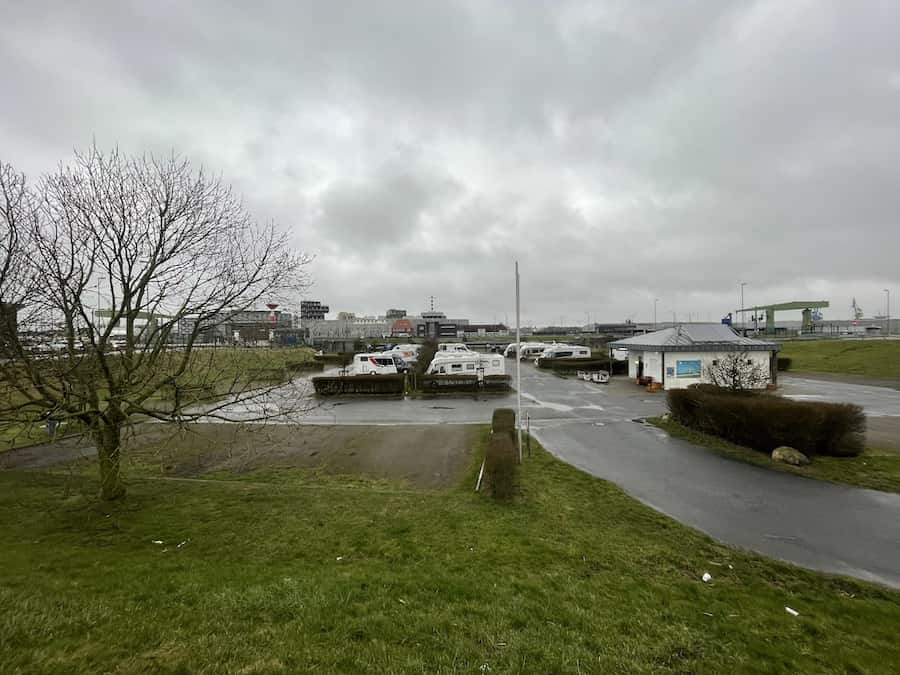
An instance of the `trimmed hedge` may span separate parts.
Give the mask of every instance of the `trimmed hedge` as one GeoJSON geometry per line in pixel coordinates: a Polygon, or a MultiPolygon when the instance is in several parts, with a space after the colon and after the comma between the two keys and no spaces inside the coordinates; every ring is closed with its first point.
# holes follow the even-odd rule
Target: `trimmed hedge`
{"type": "Polygon", "coordinates": [[[592,358],[588,359],[554,358],[538,358],[537,367],[543,369],[550,369],[562,372],[574,372],[578,370],[607,370],[611,375],[627,374],[628,370],[628,361],[613,361],[611,362],[607,359],[598,359],[592,358]]]}
{"type": "Polygon", "coordinates": [[[768,453],[780,446],[794,447],[808,455],[857,456],[864,450],[865,416],[861,407],[853,404],[798,401],[765,394],[746,392],[731,392],[708,385],[695,385],[684,389],[667,391],[667,402],[672,417],[680,423],[692,429],[724,438],[735,443],[768,453]]]}
{"type": "Polygon", "coordinates": [[[338,377],[321,376],[312,378],[313,385],[317,394],[325,396],[347,394],[386,395],[400,395],[404,394],[405,374],[392,374],[390,375],[361,375],[338,377]]]}
{"type": "Polygon", "coordinates": [[[496,499],[502,501],[510,500],[514,496],[517,470],[517,456],[515,444],[507,434],[493,434],[488,444],[485,460],[485,470],[486,482],[492,496],[496,499]]]}
{"type": "Polygon", "coordinates": [[[423,391],[462,391],[466,392],[491,391],[508,391],[511,386],[511,377],[507,375],[493,375],[485,376],[483,386],[479,384],[477,375],[454,374],[452,375],[425,375],[418,379],[423,391]]]}
{"type": "Polygon", "coordinates": [[[782,372],[790,370],[792,363],[792,359],[789,357],[777,357],[776,362],[776,371],[782,372]]]}
{"type": "Polygon", "coordinates": [[[493,411],[491,427],[494,435],[506,433],[512,438],[515,439],[515,424],[516,414],[514,410],[509,408],[498,408],[493,411]]]}

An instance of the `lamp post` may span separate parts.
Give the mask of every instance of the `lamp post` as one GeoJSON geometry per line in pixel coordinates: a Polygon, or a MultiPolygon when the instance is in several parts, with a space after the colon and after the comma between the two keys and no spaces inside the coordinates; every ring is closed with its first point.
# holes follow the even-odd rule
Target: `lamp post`
{"type": "Polygon", "coordinates": [[[654,302],[653,319],[654,330],[658,329],[657,328],[657,308],[658,298],[654,298],[654,302]]]}
{"type": "Polygon", "coordinates": [[[747,282],[740,282],[741,298],[741,305],[740,309],[741,309],[742,318],[741,322],[742,332],[746,329],[745,323],[744,302],[744,288],[747,284],[747,282]]]}
{"type": "Polygon", "coordinates": [[[887,329],[887,336],[889,337],[891,334],[890,311],[890,289],[885,288],[887,289],[883,289],[886,294],[886,307],[887,329]]]}

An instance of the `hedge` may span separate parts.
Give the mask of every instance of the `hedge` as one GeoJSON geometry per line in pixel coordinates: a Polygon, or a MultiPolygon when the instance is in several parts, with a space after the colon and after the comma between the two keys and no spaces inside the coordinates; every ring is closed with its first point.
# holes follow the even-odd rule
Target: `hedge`
{"type": "Polygon", "coordinates": [[[483,384],[479,383],[477,375],[459,374],[455,375],[425,375],[417,379],[423,391],[463,391],[467,392],[490,391],[509,391],[511,384],[511,377],[507,375],[485,375],[483,384]]]}
{"type": "Polygon", "coordinates": [[[329,395],[350,394],[389,395],[400,395],[404,394],[405,374],[392,374],[390,375],[361,375],[338,377],[321,376],[312,378],[313,385],[317,394],[325,396],[329,395]]]}
{"type": "Polygon", "coordinates": [[[515,423],[516,415],[515,411],[509,408],[498,408],[493,411],[491,427],[493,435],[507,433],[511,438],[515,438],[515,423]]]}
{"type": "Polygon", "coordinates": [[[611,362],[607,359],[592,359],[552,358],[539,358],[537,362],[537,367],[543,369],[550,369],[563,372],[582,370],[605,370],[613,374],[627,374],[628,370],[628,361],[613,361],[611,362]]]}
{"type": "Polygon", "coordinates": [[[486,484],[493,497],[498,500],[509,500],[514,496],[517,467],[517,456],[515,444],[510,436],[504,433],[495,434],[490,437],[485,458],[485,470],[486,484]]]}
{"type": "Polygon", "coordinates": [[[667,402],[672,417],[684,426],[768,453],[780,446],[794,447],[808,455],[858,456],[864,449],[865,416],[861,407],[853,404],[797,401],[767,394],[746,392],[734,393],[708,385],[695,385],[684,389],[667,391],[667,402]]]}

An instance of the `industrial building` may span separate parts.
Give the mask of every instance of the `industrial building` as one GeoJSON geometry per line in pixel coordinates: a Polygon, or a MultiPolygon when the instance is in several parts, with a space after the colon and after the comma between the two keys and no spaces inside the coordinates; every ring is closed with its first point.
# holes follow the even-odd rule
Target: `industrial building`
{"type": "Polygon", "coordinates": [[[736,353],[746,354],[748,366],[760,368],[768,376],[762,386],[777,382],[776,355],[780,348],[780,344],[755,339],[739,335],[727,325],[715,324],[692,324],[677,326],[608,343],[608,349],[626,349],[628,354],[629,376],[635,379],[652,378],[653,382],[660,382],[664,389],[685,388],[693,384],[709,382],[708,369],[717,365],[726,355],[736,353]]]}
{"type": "Polygon", "coordinates": [[[330,309],[328,305],[324,305],[320,301],[306,300],[302,300],[300,304],[300,318],[303,320],[323,320],[330,309]]]}

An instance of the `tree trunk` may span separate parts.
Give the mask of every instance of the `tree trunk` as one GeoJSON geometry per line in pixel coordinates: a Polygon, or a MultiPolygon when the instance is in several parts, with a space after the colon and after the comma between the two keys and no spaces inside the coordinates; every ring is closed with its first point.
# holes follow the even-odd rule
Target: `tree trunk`
{"type": "Polygon", "coordinates": [[[103,425],[95,435],[98,455],[100,474],[100,498],[105,501],[117,500],[125,495],[125,489],[120,476],[121,428],[115,425],[103,425]]]}

